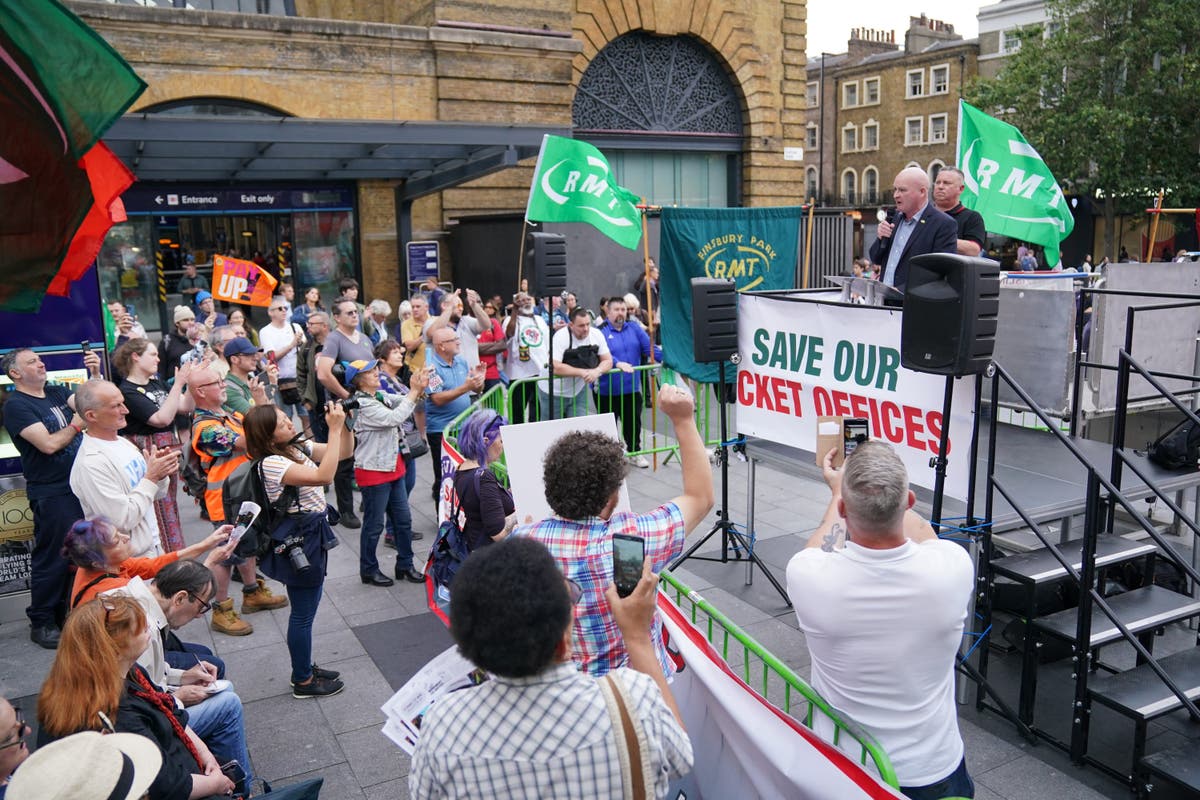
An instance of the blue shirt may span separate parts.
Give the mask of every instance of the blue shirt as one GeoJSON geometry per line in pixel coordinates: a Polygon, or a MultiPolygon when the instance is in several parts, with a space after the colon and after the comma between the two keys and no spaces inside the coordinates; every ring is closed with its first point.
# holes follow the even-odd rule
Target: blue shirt
{"type": "Polygon", "coordinates": [[[902,217],[893,233],[893,242],[889,251],[885,272],[883,278],[883,283],[889,286],[895,286],[895,273],[908,241],[915,229],[926,207],[922,207],[911,219],[902,217]]]}
{"type": "MultiPolygon", "coordinates": [[[[425,394],[430,398],[435,394],[454,389],[466,383],[471,368],[460,354],[455,356],[453,362],[448,363],[435,353],[431,353],[427,365],[432,366],[434,371],[425,394]]],[[[470,393],[466,392],[444,405],[437,405],[431,399],[426,404],[426,418],[427,430],[432,433],[441,434],[447,425],[471,404],[470,393]]]]}
{"type": "MultiPolygon", "coordinates": [[[[606,322],[599,329],[605,339],[611,353],[614,369],[619,362],[627,363],[637,366],[650,356],[651,344],[647,333],[637,322],[627,321],[619,331],[610,323],[606,322]]],[[[607,373],[599,378],[597,393],[605,396],[634,394],[640,391],[641,376],[638,372],[628,373],[619,371],[607,373]]],[[[655,347],[656,359],[661,361],[661,348],[655,347]]]]}

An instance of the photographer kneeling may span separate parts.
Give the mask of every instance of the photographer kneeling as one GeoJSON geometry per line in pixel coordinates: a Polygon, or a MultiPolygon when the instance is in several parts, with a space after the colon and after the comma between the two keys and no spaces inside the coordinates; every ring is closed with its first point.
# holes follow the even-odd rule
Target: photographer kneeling
{"type": "Polygon", "coordinates": [[[428,373],[424,370],[415,371],[410,379],[410,393],[406,395],[386,394],[380,391],[379,361],[352,361],[346,366],[344,378],[346,386],[354,391],[352,398],[358,405],[354,423],[357,442],[354,452],[355,479],[363,495],[363,523],[360,536],[360,576],[363,583],[378,586],[391,586],[395,582],[380,571],[376,550],[387,513],[397,550],[394,576],[415,583],[424,583],[424,575],[413,568],[411,514],[408,502],[408,492],[404,480],[406,466],[403,454],[403,423],[413,415],[414,399],[422,396],[428,384],[428,373]]]}
{"type": "Polygon", "coordinates": [[[338,542],[330,526],[329,512],[323,488],[332,482],[339,459],[350,456],[353,438],[345,424],[346,412],[340,403],[328,403],[326,417],[330,431],[328,444],[299,442],[291,419],[274,405],[256,406],[245,416],[244,425],[248,455],[262,462],[263,485],[272,504],[284,497],[283,509],[289,516],[272,532],[273,547],[258,563],[264,573],[285,585],[290,602],[287,642],[292,664],[291,677],[294,698],[335,695],[344,688],[336,672],[319,669],[312,661],[312,626],[322,594],[328,550],[338,542]]]}

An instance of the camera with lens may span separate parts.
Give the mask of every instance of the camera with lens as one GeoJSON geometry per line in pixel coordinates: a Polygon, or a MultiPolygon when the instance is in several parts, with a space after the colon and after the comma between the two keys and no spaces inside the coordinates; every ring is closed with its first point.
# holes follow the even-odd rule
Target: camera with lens
{"type": "Polygon", "coordinates": [[[343,398],[338,401],[344,410],[348,412],[360,408],[360,401],[357,397],[353,397],[343,398]]]}
{"type": "Polygon", "coordinates": [[[286,554],[289,559],[294,570],[299,573],[304,573],[311,569],[311,565],[303,550],[303,536],[296,535],[288,537],[275,546],[275,553],[280,554],[286,554]]]}

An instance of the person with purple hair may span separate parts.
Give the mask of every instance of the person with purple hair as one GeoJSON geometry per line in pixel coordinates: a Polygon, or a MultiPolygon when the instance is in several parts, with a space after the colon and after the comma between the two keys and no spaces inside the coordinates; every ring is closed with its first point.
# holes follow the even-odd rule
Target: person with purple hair
{"type": "Polygon", "coordinates": [[[515,507],[511,493],[501,483],[487,465],[501,458],[503,451],[501,429],[508,422],[493,409],[480,409],[473,413],[463,426],[458,438],[458,448],[464,459],[451,479],[460,509],[460,525],[466,539],[468,550],[473,551],[503,539],[512,529],[516,522],[515,507]]]}

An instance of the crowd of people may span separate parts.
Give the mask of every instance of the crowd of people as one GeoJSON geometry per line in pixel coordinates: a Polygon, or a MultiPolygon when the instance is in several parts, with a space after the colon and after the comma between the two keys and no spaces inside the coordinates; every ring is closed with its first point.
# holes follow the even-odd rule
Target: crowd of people
{"type": "MultiPolygon", "coordinates": [[[[393,313],[382,299],[362,305],[350,280],[325,311],[318,293],[294,308],[288,292],[271,299],[268,323],[251,340],[245,314],[216,312],[202,287],[173,312],[174,327],[157,347],[125,321],[126,337],[110,359],[120,381],[105,380],[96,353],[84,357],[91,378],[72,390],[46,381],[46,367],[32,349],[9,351],[0,364],[13,383],[2,416],[22,459],[35,526],[29,615],[32,641],[57,653],[38,700],[39,751],[30,757],[22,712],[0,701],[0,797],[44,797],[45,771],[69,757],[88,758],[116,769],[102,796],[168,800],[249,795],[255,785],[241,702],[218,655],[173,633],[209,612],[214,632],[237,637],[254,633],[244,615],[286,607],[291,694],[296,698],[328,697],[345,689],[339,672],[317,666],[312,635],[337,526],[359,533],[359,576],[368,587],[427,580],[413,561],[412,493],[420,453],[431,452],[433,490],[459,522],[470,552],[451,585],[449,626],[460,652],[494,679],[436,702],[424,719],[409,780],[413,797],[625,796],[630,743],[616,734],[630,720],[645,765],[641,795],[660,797],[693,767],[694,751],[668,680],[674,671],[655,610],[656,574],[677,559],[714,504],[712,472],[688,390],[665,385],[655,398],[678,443],[681,489],[675,498],[642,514],[617,509],[621,486],[638,459],[646,387],[635,367],[661,358],[652,331],[657,321],[657,274],[652,273],[647,313],[623,296],[607,297],[600,317],[579,306],[572,294],[541,309],[526,291],[503,300],[429,285],[393,313]],[[463,463],[443,481],[440,441],[446,427],[497,380],[513,385],[516,422],[548,415],[552,390],[556,417],[613,411],[620,422],[621,438],[575,430],[552,443],[543,460],[543,483],[551,517],[519,520],[511,493],[490,468],[503,457],[505,416],[478,407],[457,433],[463,463]],[[262,484],[268,524],[238,538],[225,490],[248,468],[262,484]],[[642,539],[646,560],[635,591],[622,597],[612,583],[614,534],[642,539]],[[182,538],[179,488],[186,490],[214,531],[189,547],[182,538]],[[380,544],[396,550],[391,576],[380,563],[380,544]],[[235,577],[242,583],[240,609],[228,593],[235,577]]],[[[959,546],[939,541],[914,514],[905,469],[889,447],[867,443],[825,476],[834,495],[821,528],[788,568],[789,589],[812,656],[815,687],[872,733],[892,755],[906,795],[917,800],[972,792],[950,688],[971,582],[970,563],[959,546]]]]}

